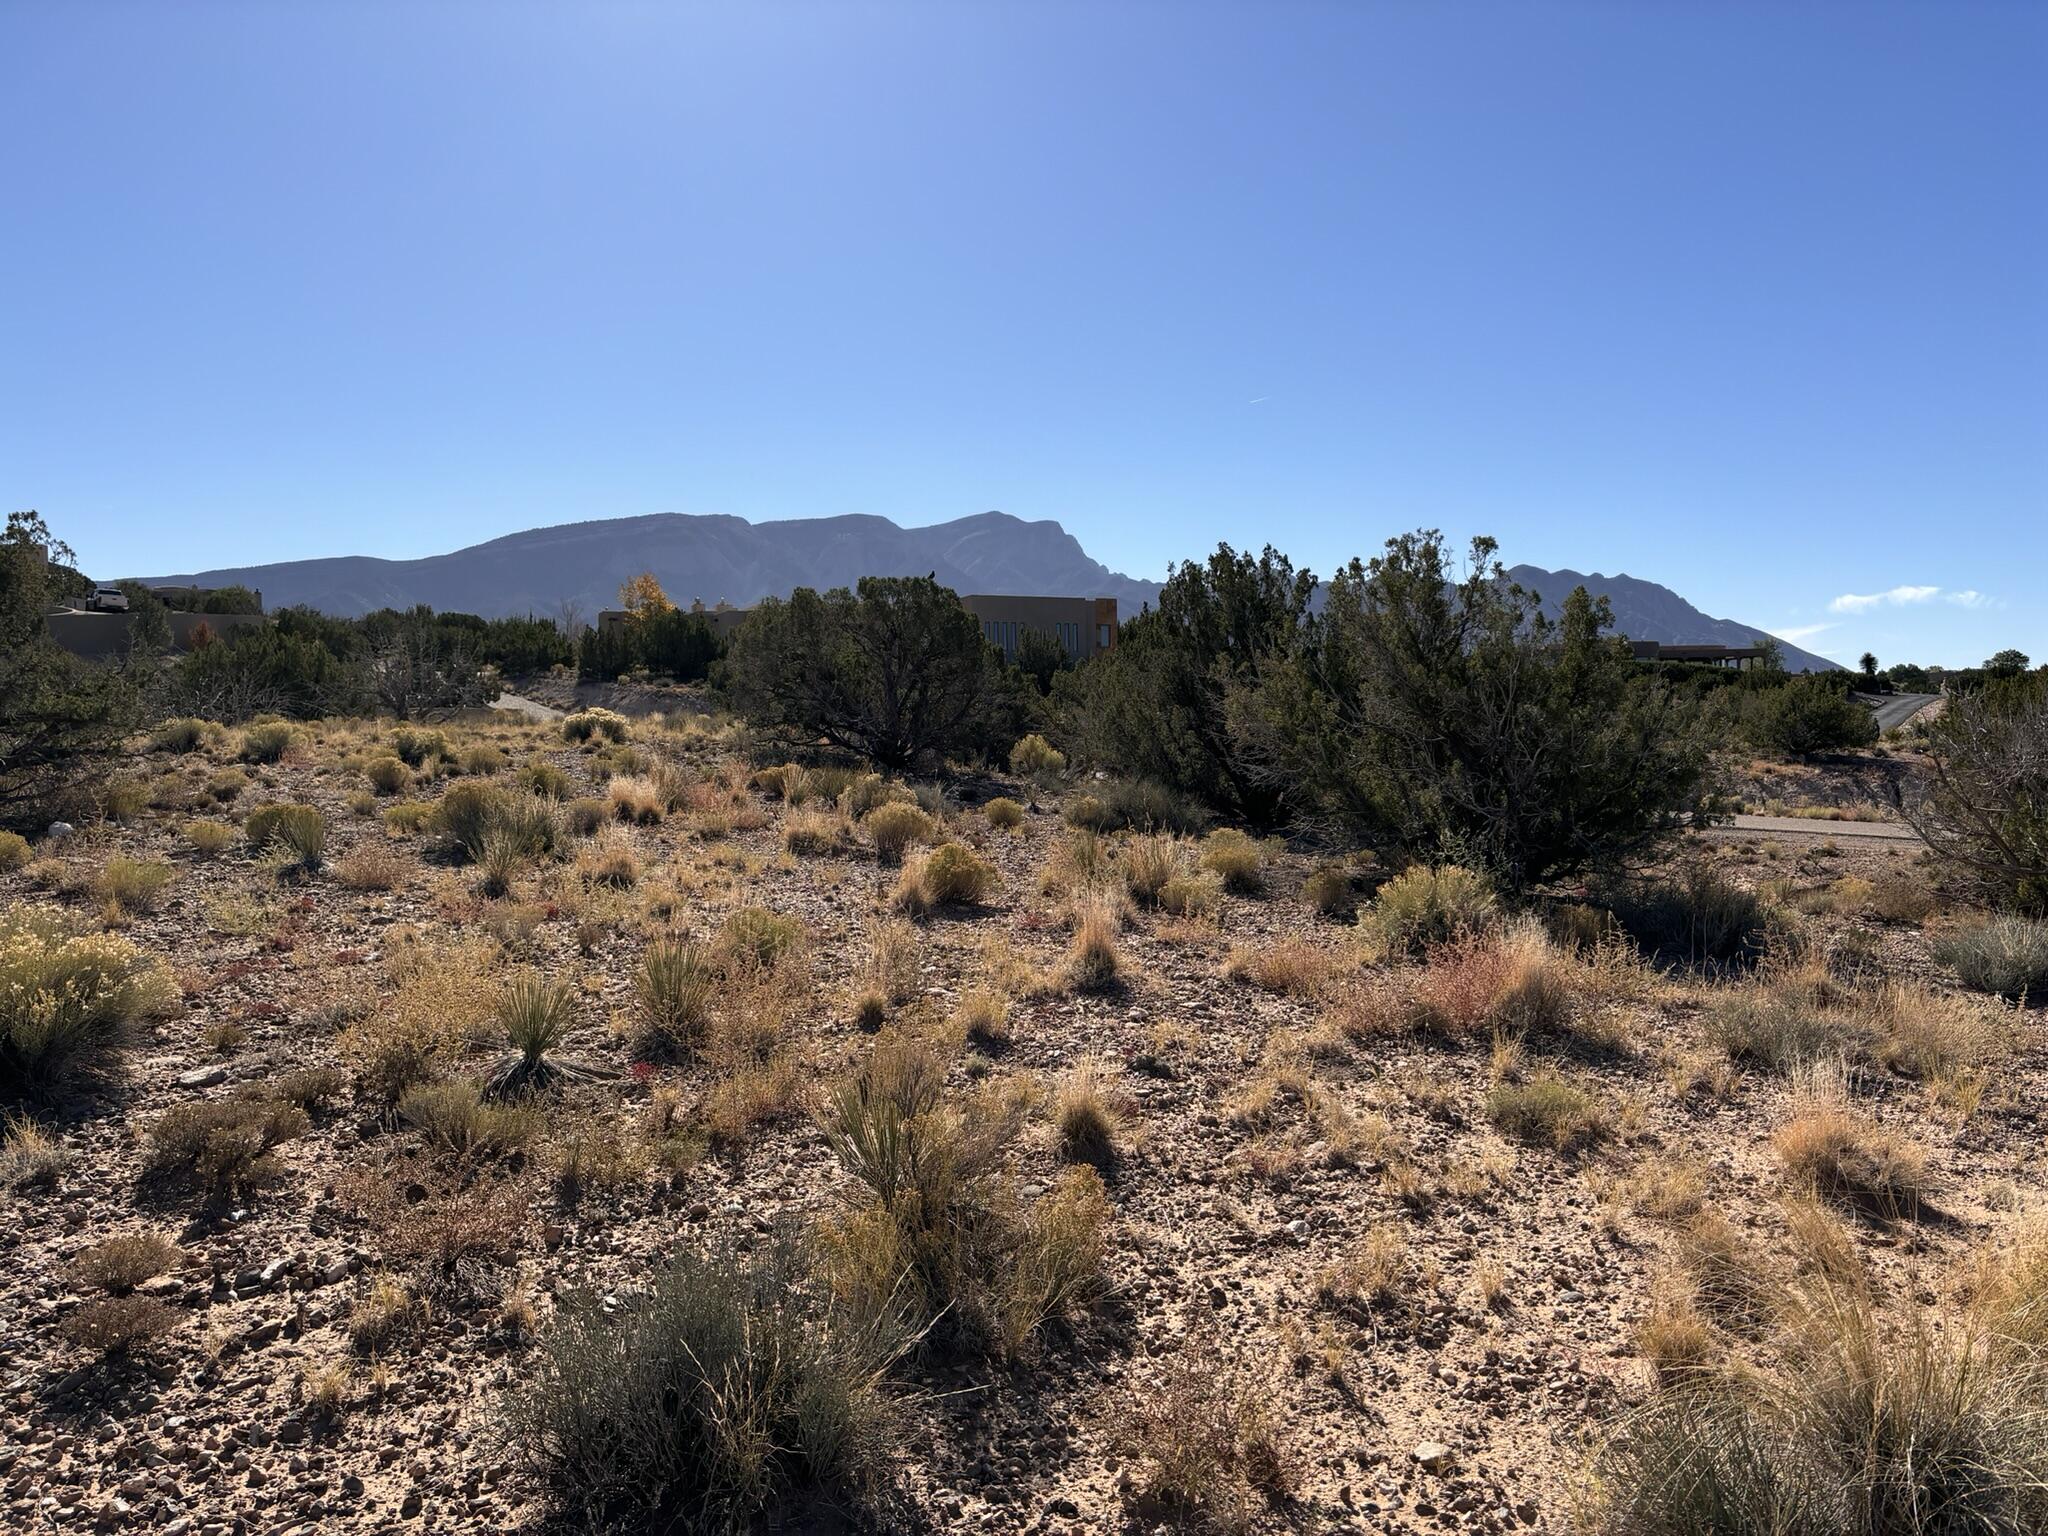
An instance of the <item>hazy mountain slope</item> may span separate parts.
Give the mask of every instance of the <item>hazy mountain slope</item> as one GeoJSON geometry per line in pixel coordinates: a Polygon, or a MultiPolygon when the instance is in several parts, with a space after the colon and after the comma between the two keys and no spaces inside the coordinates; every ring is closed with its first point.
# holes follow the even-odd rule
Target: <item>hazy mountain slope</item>
{"type": "Polygon", "coordinates": [[[214,585],[237,583],[259,588],[271,609],[303,603],[344,616],[419,603],[489,616],[554,613],[564,601],[574,602],[585,617],[614,604],[621,582],[650,569],[678,603],[727,601],[743,605],[804,586],[821,589],[852,584],[864,575],[934,575],[959,592],[1117,597],[1127,614],[1157,595],[1158,586],[1115,573],[1088,557],[1077,541],[1053,520],[1031,522],[992,512],[926,527],[905,529],[881,517],[856,515],[752,524],[738,517],[667,514],[570,524],[517,533],[442,555],[404,561],[342,557],[183,573],[145,580],[214,585]]]}
{"type": "MultiPolygon", "coordinates": [[[[1625,575],[1584,574],[1566,569],[1550,571],[1528,565],[1510,567],[1508,574],[1517,583],[1539,594],[1553,615],[1574,588],[1583,585],[1593,597],[1606,596],[1614,614],[1616,631],[1633,639],[1675,644],[1692,643],[1749,646],[1767,637],[1767,632],[1734,621],[1714,618],[1700,611],[1667,587],[1625,575]]],[[[1838,664],[1778,640],[1784,664],[1791,671],[1839,670],[1838,664]]]]}

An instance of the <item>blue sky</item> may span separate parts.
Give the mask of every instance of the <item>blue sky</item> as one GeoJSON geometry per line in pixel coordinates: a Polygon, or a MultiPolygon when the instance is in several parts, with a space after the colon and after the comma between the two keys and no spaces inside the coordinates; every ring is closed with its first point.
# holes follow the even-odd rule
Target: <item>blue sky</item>
{"type": "Polygon", "coordinates": [[[2048,658],[2048,6],[2036,4],[1585,4],[995,3],[690,6],[39,4],[0,4],[0,491],[41,511],[101,575],[342,553],[425,554],[545,522],[669,510],[772,518],[863,511],[921,524],[992,508],[1059,520],[1105,563],[1144,576],[1214,545],[1276,543],[1320,571],[1413,525],[1498,536],[1509,560],[1639,575],[1828,654],[1968,663],[2007,643],[2048,658]]]}

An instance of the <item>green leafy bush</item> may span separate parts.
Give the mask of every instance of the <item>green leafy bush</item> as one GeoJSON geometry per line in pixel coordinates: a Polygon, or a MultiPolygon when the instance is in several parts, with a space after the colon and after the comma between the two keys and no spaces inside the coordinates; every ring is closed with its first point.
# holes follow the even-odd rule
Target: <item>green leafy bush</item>
{"type": "Polygon", "coordinates": [[[1743,734],[1755,747],[1801,757],[1824,751],[1864,747],[1875,743],[1878,733],[1874,713],[1849,695],[1846,683],[1833,680],[1841,674],[1811,674],[1790,678],[1779,686],[1742,694],[1740,720],[1743,734]]]}
{"type": "Polygon", "coordinates": [[[1674,879],[1620,884],[1602,894],[1621,925],[1640,944],[1654,953],[1696,965],[1740,966],[1754,964],[1784,931],[1784,917],[1758,894],[1739,886],[1704,863],[1688,863],[1674,879]]]}

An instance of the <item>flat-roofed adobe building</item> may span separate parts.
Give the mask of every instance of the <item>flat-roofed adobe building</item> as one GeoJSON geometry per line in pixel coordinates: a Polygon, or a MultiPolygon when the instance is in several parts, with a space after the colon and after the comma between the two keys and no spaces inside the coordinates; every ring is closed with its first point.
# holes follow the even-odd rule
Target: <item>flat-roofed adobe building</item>
{"type": "Polygon", "coordinates": [[[1631,648],[1637,660],[1676,662],[1713,666],[1738,670],[1749,670],[1760,664],[1765,654],[1761,647],[1738,648],[1712,644],[1673,644],[1650,641],[1631,641],[1631,648]]]}
{"type": "Polygon", "coordinates": [[[972,594],[961,596],[962,606],[981,623],[983,634],[1012,660],[1025,633],[1035,630],[1051,635],[1076,663],[1115,647],[1118,624],[1118,601],[1113,597],[1091,598],[972,594]]]}

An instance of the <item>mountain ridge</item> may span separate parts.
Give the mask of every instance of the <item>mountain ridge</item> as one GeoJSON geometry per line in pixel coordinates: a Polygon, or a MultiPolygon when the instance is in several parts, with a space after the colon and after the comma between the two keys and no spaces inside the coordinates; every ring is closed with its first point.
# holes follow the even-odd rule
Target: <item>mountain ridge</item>
{"type": "MultiPolygon", "coordinates": [[[[513,532],[449,552],[402,561],[358,554],[148,576],[146,582],[258,588],[271,609],[304,604],[344,617],[418,604],[493,617],[526,613],[559,617],[569,605],[586,621],[615,602],[620,583],[650,569],[675,601],[746,604],[804,587],[850,586],[864,575],[930,575],[963,594],[1114,596],[1126,618],[1157,598],[1160,586],[1101,565],[1056,519],[1027,520],[992,511],[909,529],[873,513],[755,523],[730,514],[659,513],[564,523],[513,532]]],[[[1703,613],[1669,588],[1623,574],[1615,577],[1518,565],[1508,575],[1542,595],[1550,610],[1577,584],[1611,601],[1618,631],[1637,640],[1754,645],[1766,632],[1703,613]]],[[[1836,664],[1779,641],[1787,666],[1795,670],[1833,669],[1836,664]]]]}

